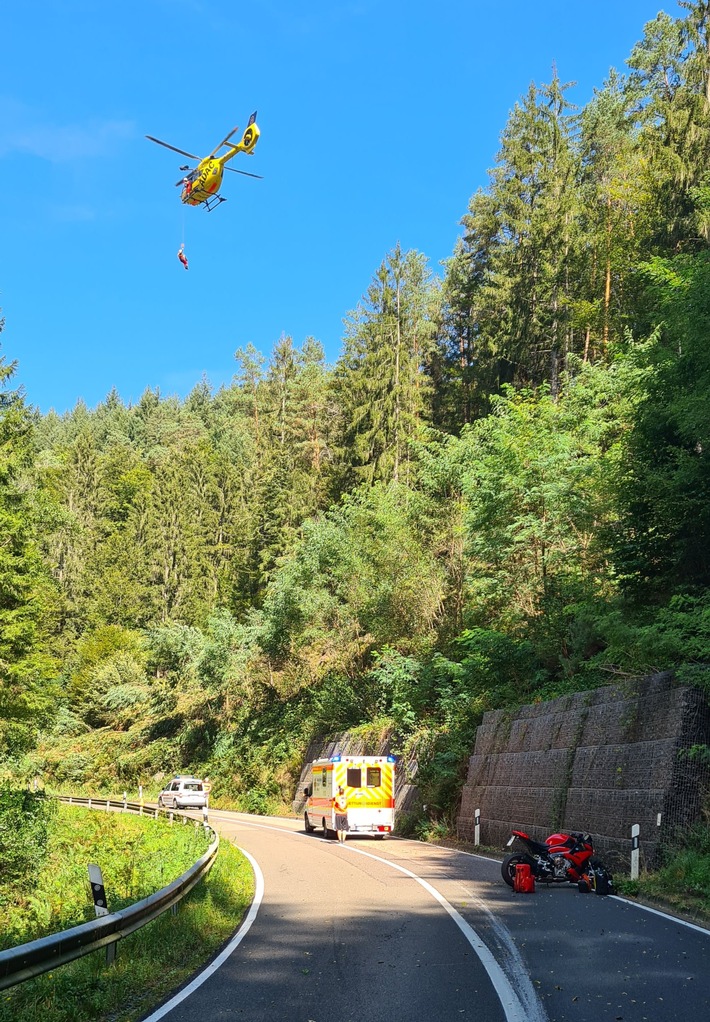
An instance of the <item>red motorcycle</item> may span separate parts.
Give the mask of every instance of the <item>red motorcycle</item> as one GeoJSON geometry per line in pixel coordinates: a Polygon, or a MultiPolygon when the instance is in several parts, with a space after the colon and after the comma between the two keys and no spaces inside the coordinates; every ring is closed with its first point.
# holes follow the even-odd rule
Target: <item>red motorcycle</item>
{"type": "Polygon", "coordinates": [[[573,832],[552,834],[542,844],[520,830],[514,830],[507,844],[509,848],[517,839],[525,848],[525,852],[514,852],[505,857],[501,866],[502,877],[509,886],[513,887],[517,864],[528,864],[536,881],[546,883],[575,883],[581,892],[593,891],[599,894],[612,893],[612,877],[602,862],[594,857],[594,850],[591,835],[573,832]]]}

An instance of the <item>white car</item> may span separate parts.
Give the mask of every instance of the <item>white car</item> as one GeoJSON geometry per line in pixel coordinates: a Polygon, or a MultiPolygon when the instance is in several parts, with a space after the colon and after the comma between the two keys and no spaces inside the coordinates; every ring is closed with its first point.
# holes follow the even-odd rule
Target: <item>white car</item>
{"type": "Polygon", "coordinates": [[[176,809],[183,808],[204,808],[207,804],[207,793],[203,780],[189,776],[176,776],[158,796],[158,806],[176,809]]]}

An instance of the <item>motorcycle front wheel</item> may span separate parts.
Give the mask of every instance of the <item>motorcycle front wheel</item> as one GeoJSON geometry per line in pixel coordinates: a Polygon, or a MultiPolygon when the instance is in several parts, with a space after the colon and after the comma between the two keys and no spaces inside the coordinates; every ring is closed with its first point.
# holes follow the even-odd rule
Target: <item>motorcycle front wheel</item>
{"type": "Polygon", "coordinates": [[[501,867],[501,874],[503,879],[512,889],[514,882],[516,871],[516,866],[520,864],[525,864],[529,865],[534,876],[535,873],[535,862],[532,856],[522,853],[507,855],[502,862],[501,867]]]}

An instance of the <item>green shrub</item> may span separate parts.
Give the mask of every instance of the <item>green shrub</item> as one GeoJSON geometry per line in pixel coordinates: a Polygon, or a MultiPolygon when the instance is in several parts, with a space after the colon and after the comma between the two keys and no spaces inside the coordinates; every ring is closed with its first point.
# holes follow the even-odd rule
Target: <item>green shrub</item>
{"type": "Polygon", "coordinates": [[[36,885],[38,874],[47,854],[48,828],[51,819],[56,810],[56,804],[43,794],[15,788],[4,783],[0,788],[0,860],[2,867],[0,874],[0,904],[8,899],[11,889],[30,890],[36,885]]]}

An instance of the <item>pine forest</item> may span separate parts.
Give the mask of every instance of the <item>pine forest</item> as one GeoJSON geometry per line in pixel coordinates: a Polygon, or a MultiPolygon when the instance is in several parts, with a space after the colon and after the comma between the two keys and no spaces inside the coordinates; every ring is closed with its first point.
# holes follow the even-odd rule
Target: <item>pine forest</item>
{"type": "Polygon", "coordinates": [[[280,337],[268,358],[250,344],[236,351],[232,383],[215,391],[205,379],[184,400],[147,389],[137,403],[125,405],[114,390],[93,410],[80,403],[68,414],[40,414],[17,385],[12,354],[0,350],[0,754],[4,775],[57,790],[124,792],[175,770],[209,776],[217,802],[267,813],[290,805],[305,749],[314,737],[349,730],[388,736],[399,754],[417,748],[423,798],[451,823],[477,724],[487,709],[515,706],[663,669],[707,689],[710,639],[710,2],[687,0],[680,19],[661,13],[646,26],[624,73],[613,71],[581,110],[552,68],[548,84],[531,84],[503,126],[488,180],[461,212],[460,235],[443,267],[431,267],[425,253],[395,245],[374,268],[357,307],[346,314],[341,354],[331,366],[317,338],[280,337]]]}

